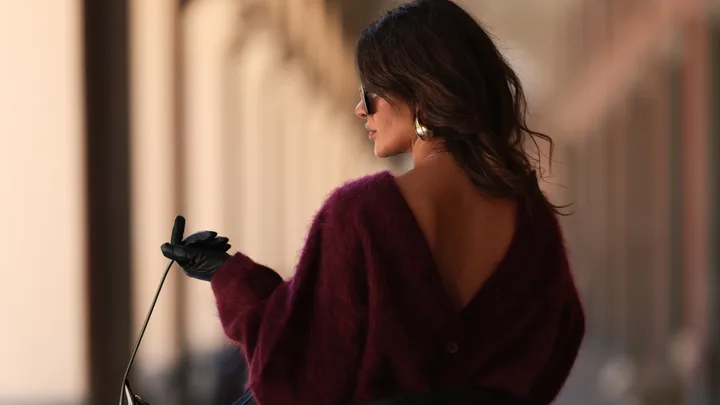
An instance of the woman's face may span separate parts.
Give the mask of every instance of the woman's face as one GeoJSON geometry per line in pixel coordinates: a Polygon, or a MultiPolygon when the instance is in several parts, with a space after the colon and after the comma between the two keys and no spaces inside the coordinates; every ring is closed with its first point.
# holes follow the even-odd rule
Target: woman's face
{"type": "Polygon", "coordinates": [[[374,143],[374,152],[377,157],[383,158],[409,152],[416,138],[414,126],[414,113],[407,103],[397,99],[390,98],[389,100],[372,93],[367,93],[366,101],[372,114],[368,114],[362,99],[355,108],[356,116],[366,120],[365,127],[368,131],[368,136],[374,143]]]}

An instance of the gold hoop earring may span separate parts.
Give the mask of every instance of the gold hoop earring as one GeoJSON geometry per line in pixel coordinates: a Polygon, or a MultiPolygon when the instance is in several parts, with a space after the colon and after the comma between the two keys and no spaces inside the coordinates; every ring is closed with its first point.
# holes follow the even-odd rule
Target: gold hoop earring
{"type": "Polygon", "coordinates": [[[419,111],[416,111],[416,115],[414,123],[415,127],[415,130],[416,134],[421,140],[426,141],[432,138],[432,131],[431,131],[425,126],[419,123],[419,111]]]}

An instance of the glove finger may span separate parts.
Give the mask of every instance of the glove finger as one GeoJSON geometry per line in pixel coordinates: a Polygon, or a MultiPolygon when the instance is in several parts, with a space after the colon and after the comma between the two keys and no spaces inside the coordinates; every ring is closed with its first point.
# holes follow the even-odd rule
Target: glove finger
{"type": "Polygon", "coordinates": [[[232,245],[226,243],[222,245],[206,245],[198,246],[198,248],[201,248],[206,250],[204,251],[221,252],[226,252],[230,249],[232,245]]]}
{"type": "Polygon", "coordinates": [[[202,231],[193,234],[184,239],[182,242],[183,245],[189,245],[201,243],[204,243],[211,240],[217,236],[217,233],[213,231],[202,231]]]}
{"type": "Polygon", "coordinates": [[[164,256],[168,259],[173,260],[179,264],[184,264],[192,262],[196,257],[198,253],[196,249],[189,248],[185,246],[179,245],[174,245],[166,243],[161,246],[161,250],[164,256]]]}
{"type": "Polygon", "coordinates": [[[226,237],[216,237],[208,242],[207,245],[208,247],[212,247],[214,248],[223,246],[229,242],[229,239],[226,237]]]}

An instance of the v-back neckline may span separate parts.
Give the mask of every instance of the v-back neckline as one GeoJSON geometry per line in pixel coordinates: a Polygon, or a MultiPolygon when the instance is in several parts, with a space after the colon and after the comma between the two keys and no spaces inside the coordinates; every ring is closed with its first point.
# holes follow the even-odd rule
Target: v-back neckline
{"type": "Polygon", "coordinates": [[[383,172],[396,196],[399,207],[397,213],[403,217],[398,218],[405,227],[408,236],[407,243],[413,245],[413,251],[417,253],[421,262],[427,263],[427,266],[421,266],[423,271],[427,273],[422,279],[427,280],[426,287],[431,290],[433,295],[437,296],[442,306],[442,311],[457,321],[471,320],[476,307],[484,300],[484,292],[491,286],[504,277],[504,270],[516,252],[523,227],[524,215],[519,201],[516,210],[516,219],[515,230],[509,246],[499,265],[473,295],[471,299],[460,309],[456,308],[451,297],[446,289],[428,239],[423,230],[415,213],[411,207],[407,198],[400,187],[395,176],[389,171],[383,172]]]}

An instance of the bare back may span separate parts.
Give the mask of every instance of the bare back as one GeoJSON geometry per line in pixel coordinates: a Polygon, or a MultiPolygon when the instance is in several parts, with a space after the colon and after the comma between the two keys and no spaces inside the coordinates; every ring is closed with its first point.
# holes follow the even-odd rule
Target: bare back
{"type": "Polygon", "coordinates": [[[436,164],[418,167],[397,178],[397,182],[412,211],[415,215],[427,241],[448,295],[455,308],[459,311],[469,303],[502,261],[513,239],[516,220],[516,201],[487,198],[481,195],[460,167],[450,160],[443,161],[437,160],[436,164]]]}

